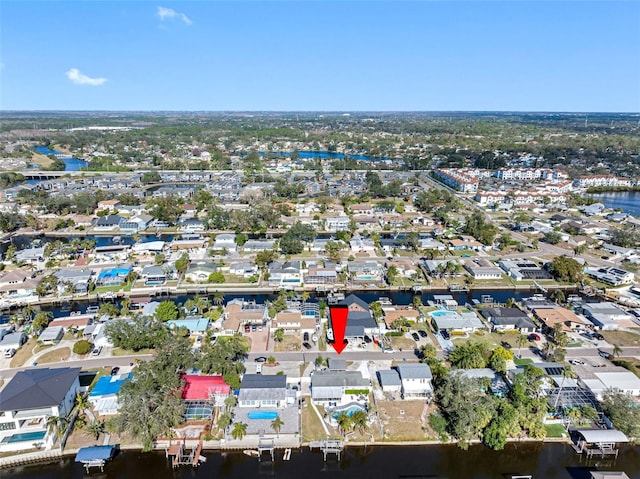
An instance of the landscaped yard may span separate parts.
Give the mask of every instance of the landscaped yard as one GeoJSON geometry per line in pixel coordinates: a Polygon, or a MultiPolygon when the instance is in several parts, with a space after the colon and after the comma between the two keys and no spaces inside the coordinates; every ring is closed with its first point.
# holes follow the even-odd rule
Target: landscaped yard
{"type": "Polygon", "coordinates": [[[112,351],[112,356],[120,356],[139,355],[143,355],[152,354],[156,351],[152,349],[143,349],[138,351],[126,350],[127,349],[114,348],[112,351]]]}
{"type": "Polygon", "coordinates": [[[71,351],[69,347],[64,347],[62,348],[56,349],[48,352],[39,357],[37,360],[38,363],[50,363],[66,361],[70,357],[71,351]]]}
{"type": "Polygon", "coordinates": [[[389,337],[392,346],[394,350],[398,350],[402,349],[404,351],[408,351],[406,350],[412,351],[416,346],[416,342],[412,339],[404,337],[389,337]]]}
{"type": "Polygon", "coordinates": [[[566,436],[567,432],[562,424],[545,424],[545,428],[547,432],[547,437],[552,438],[561,438],[566,436]]]}

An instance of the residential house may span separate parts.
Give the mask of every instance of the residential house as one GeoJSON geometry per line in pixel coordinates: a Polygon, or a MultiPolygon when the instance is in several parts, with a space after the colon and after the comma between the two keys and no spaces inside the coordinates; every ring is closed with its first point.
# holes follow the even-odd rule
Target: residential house
{"type": "Polygon", "coordinates": [[[353,261],[355,262],[349,262],[347,266],[347,270],[352,280],[360,282],[374,282],[381,281],[384,276],[384,268],[376,261],[369,261],[359,262],[353,261]]]}
{"type": "Polygon", "coordinates": [[[17,351],[23,344],[27,342],[27,337],[24,332],[19,331],[17,332],[12,332],[5,334],[0,341],[0,350],[5,351],[12,350],[17,351]]]}
{"type": "Polygon", "coordinates": [[[275,245],[275,240],[248,240],[243,246],[243,252],[253,252],[266,251],[273,250],[275,245]]]}
{"type": "MultiPolygon", "coordinates": [[[[357,344],[364,340],[365,335],[371,336],[380,332],[379,326],[371,314],[368,304],[364,301],[356,296],[352,294],[343,299],[339,304],[348,308],[347,324],[346,326],[345,337],[349,343],[357,344]]],[[[328,341],[334,341],[332,327],[330,322],[327,332],[328,341]]],[[[331,316],[329,320],[331,323],[331,316]]]]}
{"type": "Polygon", "coordinates": [[[631,284],[635,281],[635,277],[634,273],[614,267],[602,267],[598,268],[585,268],[584,272],[591,277],[601,282],[617,287],[626,284],[631,284]]]}
{"type": "Polygon", "coordinates": [[[328,217],[324,219],[325,229],[327,231],[331,231],[335,232],[340,231],[348,231],[350,226],[350,218],[347,216],[340,216],[336,217],[328,217]]]}
{"type": "Polygon", "coordinates": [[[454,311],[436,311],[429,313],[432,324],[436,330],[441,332],[444,331],[451,333],[468,333],[480,330],[485,328],[484,324],[474,312],[463,312],[459,313],[454,311]]]}
{"type": "Polygon", "coordinates": [[[153,286],[162,285],[166,283],[167,279],[167,275],[163,267],[159,266],[147,266],[142,269],[141,276],[145,283],[145,286],[153,286]]]}
{"type": "MultiPolygon", "coordinates": [[[[621,309],[613,303],[607,302],[600,302],[596,303],[582,303],[582,310],[587,319],[588,319],[598,328],[602,330],[617,330],[624,321],[632,321],[632,316],[621,309]]],[[[633,323],[628,325],[633,326],[633,323]]]]}
{"type": "Polygon", "coordinates": [[[395,321],[400,319],[404,319],[416,322],[420,320],[420,315],[419,311],[415,309],[411,309],[407,307],[393,307],[391,308],[383,307],[382,311],[385,324],[386,324],[387,329],[395,329],[391,326],[395,321]]]}
{"type": "Polygon", "coordinates": [[[517,281],[526,280],[537,280],[552,279],[552,276],[546,271],[542,269],[534,261],[523,259],[516,260],[503,260],[498,263],[500,267],[511,277],[517,281]]]}
{"type": "Polygon", "coordinates": [[[464,261],[464,268],[469,274],[473,278],[477,280],[483,280],[502,279],[502,270],[487,259],[481,258],[473,258],[475,259],[464,261]]]}
{"type": "Polygon", "coordinates": [[[38,341],[43,344],[48,345],[57,344],[62,338],[64,334],[64,328],[61,326],[49,326],[38,336],[38,341]]]}
{"type": "Polygon", "coordinates": [[[578,327],[584,326],[585,322],[573,312],[565,308],[558,306],[554,308],[534,308],[532,312],[535,318],[545,325],[548,330],[554,330],[555,324],[561,324],[564,331],[569,331],[574,330],[578,327]]]}
{"type": "Polygon", "coordinates": [[[36,264],[45,260],[44,255],[45,247],[38,247],[36,248],[29,248],[21,250],[16,252],[15,255],[14,261],[19,264],[23,263],[28,264],[36,264]]]}
{"type": "Polygon", "coordinates": [[[240,332],[242,326],[250,326],[254,325],[259,326],[264,326],[269,318],[267,307],[263,304],[258,304],[253,301],[246,301],[242,299],[233,299],[226,304],[223,316],[223,326],[226,331],[235,332],[240,332]]]}
{"type": "Polygon", "coordinates": [[[269,277],[269,285],[286,289],[290,289],[301,286],[303,277],[302,273],[301,262],[299,261],[292,261],[281,263],[277,261],[273,261],[268,267],[269,277]]]}
{"type": "Polygon", "coordinates": [[[97,209],[100,210],[118,211],[118,210],[121,206],[121,202],[118,200],[102,200],[97,203],[97,209]]]}
{"type": "Polygon", "coordinates": [[[118,286],[123,284],[126,280],[129,274],[132,270],[131,266],[127,265],[120,265],[113,268],[106,269],[100,272],[96,280],[96,286],[118,286]]]}
{"type": "Polygon", "coordinates": [[[96,220],[94,229],[97,231],[111,231],[119,228],[120,224],[126,221],[124,218],[118,215],[108,215],[106,216],[100,217],[96,220]]]}
{"type": "Polygon", "coordinates": [[[493,308],[482,308],[481,313],[488,322],[490,322],[494,331],[517,330],[523,333],[527,333],[534,332],[536,328],[535,324],[530,320],[526,313],[517,308],[491,307],[493,308]]]}
{"type": "Polygon", "coordinates": [[[79,379],[80,368],[36,368],[17,372],[14,376],[0,392],[0,452],[7,452],[33,448],[34,443],[38,443],[50,450],[56,438],[56,433],[48,432],[48,417],[68,417],[73,407],[75,398],[80,388],[79,379]]]}
{"type": "Polygon", "coordinates": [[[120,225],[120,230],[124,232],[131,232],[136,233],[136,232],[145,230],[150,225],[153,220],[153,216],[146,214],[139,214],[134,216],[127,220],[123,221],[120,225]]]}
{"type": "Polygon", "coordinates": [[[100,377],[92,389],[88,396],[88,400],[91,404],[93,408],[100,416],[113,415],[117,414],[120,408],[120,404],[118,400],[118,394],[123,384],[132,379],[133,373],[124,373],[111,376],[104,376],[100,377]]]}
{"type": "Polygon", "coordinates": [[[202,231],[205,230],[205,222],[197,218],[190,218],[182,220],[178,223],[178,228],[182,231],[189,233],[190,232],[202,231]]]}
{"type": "Polygon", "coordinates": [[[380,370],[376,371],[377,378],[383,392],[390,393],[401,393],[402,387],[402,383],[399,375],[397,369],[390,369],[388,370],[380,370]]]}
{"type": "Polygon", "coordinates": [[[90,269],[63,268],[53,273],[58,279],[58,292],[62,294],[69,293],[69,289],[74,293],[85,294],[88,292],[91,279],[94,272],[90,269]]]}
{"type": "Polygon", "coordinates": [[[300,311],[285,310],[278,313],[272,322],[271,329],[273,330],[282,329],[287,334],[296,334],[302,336],[305,332],[312,336],[316,331],[316,321],[315,316],[303,316],[300,311]]]}
{"type": "Polygon", "coordinates": [[[229,273],[236,276],[240,276],[244,278],[249,278],[259,273],[259,270],[256,264],[248,262],[241,262],[229,265],[229,273]]]}
{"type": "Polygon", "coordinates": [[[182,376],[184,383],[182,393],[182,400],[185,407],[185,417],[186,421],[193,420],[209,419],[215,407],[223,407],[225,399],[229,396],[231,390],[230,386],[226,383],[221,375],[200,375],[186,374],[182,376]]]}
{"type": "Polygon", "coordinates": [[[218,266],[213,263],[191,263],[185,272],[184,277],[185,281],[189,282],[198,283],[205,283],[209,282],[209,278],[212,273],[218,272],[218,266]]]}
{"type": "Polygon", "coordinates": [[[235,252],[237,249],[236,238],[236,234],[218,234],[215,238],[215,243],[214,241],[213,249],[218,251],[225,250],[229,252],[235,252]]]}
{"type": "Polygon", "coordinates": [[[320,370],[313,373],[311,377],[311,399],[313,403],[327,407],[334,407],[353,402],[366,402],[371,388],[370,380],[363,378],[361,371],[342,371],[320,370]]]}
{"type": "Polygon", "coordinates": [[[208,329],[211,321],[207,318],[201,317],[189,317],[185,319],[175,320],[170,320],[165,323],[169,329],[174,330],[172,329],[184,328],[188,331],[190,335],[200,335],[205,333],[208,329]]]}
{"type": "Polygon", "coordinates": [[[327,285],[331,285],[337,283],[337,273],[335,268],[309,267],[308,272],[304,276],[304,283],[308,285],[310,284],[327,285]]]}
{"type": "Polygon", "coordinates": [[[275,408],[284,408],[287,404],[287,396],[286,375],[277,375],[245,374],[242,379],[238,399],[238,407],[243,408],[247,407],[256,408],[264,407],[275,408]]]}
{"type": "Polygon", "coordinates": [[[433,395],[432,374],[428,365],[424,363],[403,363],[396,366],[401,382],[401,392],[403,399],[420,399],[429,398],[433,395]]]}

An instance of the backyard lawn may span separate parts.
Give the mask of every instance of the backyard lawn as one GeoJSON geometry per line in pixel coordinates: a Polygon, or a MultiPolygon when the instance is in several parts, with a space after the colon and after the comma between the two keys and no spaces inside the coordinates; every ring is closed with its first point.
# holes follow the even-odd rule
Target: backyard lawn
{"type": "Polygon", "coordinates": [[[632,328],[634,332],[628,331],[601,331],[601,333],[604,337],[607,342],[611,344],[616,344],[620,346],[631,346],[635,347],[640,346],[640,329],[636,328],[632,328]]]}
{"type": "Polygon", "coordinates": [[[13,368],[19,367],[24,365],[28,359],[32,356],[34,347],[36,346],[36,338],[30,338],[21,348],[17,350],[10,363],[10,367],[13,368]]]}

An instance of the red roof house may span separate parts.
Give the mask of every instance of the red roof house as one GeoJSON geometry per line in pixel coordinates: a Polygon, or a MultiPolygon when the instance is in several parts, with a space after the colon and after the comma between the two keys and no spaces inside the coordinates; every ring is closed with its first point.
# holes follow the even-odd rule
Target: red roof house
{"type": "Polygon", "coordinates": [[[182,393],[182,399],[189,401],[211,399],[217,395],[221,395],[225,396],[229,394],[230,390],[230,386],[226,383],[224,381],[221,375],[183,375],[183,379],[185,383],[182,393]]]}

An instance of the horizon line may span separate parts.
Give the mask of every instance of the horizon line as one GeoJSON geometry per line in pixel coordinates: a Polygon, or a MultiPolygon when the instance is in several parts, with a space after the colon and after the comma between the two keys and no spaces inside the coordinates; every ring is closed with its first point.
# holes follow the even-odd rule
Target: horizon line
{"type": "Polygon", "coordinates": [[[640,111],[593,111],[571,110],[400,110],[346,110],[265,110],[212,110],[148,109],[131,109],[133,110],[119,109],[110,110],[106,109],[89,109],[85,110],[71,109],[4,109],[0,108],[0,113],[206,113],[229,114],[253,114],[276,113],[280,114],[287,113],[294,113],[347,114],[356,113],[354,114],[375,113],[379,114],[410,113],[482,113],[486,114],[493,113],[562,114],[615,114],[640,115],[640,111]]]}

